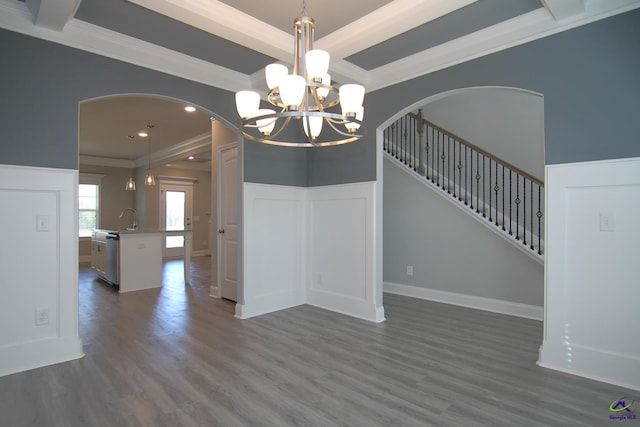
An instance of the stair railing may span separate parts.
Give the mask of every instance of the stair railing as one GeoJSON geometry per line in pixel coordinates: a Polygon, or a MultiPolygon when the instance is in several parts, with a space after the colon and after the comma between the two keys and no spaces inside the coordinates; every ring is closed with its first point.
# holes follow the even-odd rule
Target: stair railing
{"type": "Polygon", "coordinates": [[[386,153],[468,207],[539,256],[543,255],[544,182],[521,169],[427,120],[422,116],[422,109],[416,113],[410,113],[402,117],[385,129],[383,148],[386,153]]]}

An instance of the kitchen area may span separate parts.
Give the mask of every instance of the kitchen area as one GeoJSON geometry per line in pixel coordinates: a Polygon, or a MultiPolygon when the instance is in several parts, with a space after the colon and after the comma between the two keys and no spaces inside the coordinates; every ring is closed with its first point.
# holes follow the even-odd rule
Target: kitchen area
{"type": "Polygon", "coordinates": [[[116,230],[94,229],[91,238],[91,267],[100,278],[111,285],[121,293],[145,289],[157,288],[162,286],[162,253],[163,237],[170,236],[184,236],[183,266],[184,270],[184,283],[189,285],[190,277],[191,247],[191,230],[161,230],[129,228],[122,230],[116,230]]]}
{"type": "Polygon", "coordinates": [[[212,184],[212,174],[217,169],[212,162],[212,140],[215,136],[223,145],[234,140],[237,134],[219,122],[212,121],[210,115],[201,110],[187,111],[183,102],[146,96],[118,96],[87,101],[80,105],[79,171],[79,184],[93,184],[98,189],[94,206],[93,221],[82,234],[82,205],[80,209],[81,233],[79,239],[79,262],[92,269],[105,285],[122,293],[162,286],[162,260],[179,259],[184,266],[184,282],[189,283],[191,257],[212,256],[206,260],[215,275],[216,238],[215,188],[212,184]],[[167,205],[171,203],[167,195],[189,193],[179,204],[184,205],[184,216],[174,224],[166,225],[173,215],[167,205]],[[148,131],[146,138],[138,134],[143,131],[148,131]],[[153,182],[146,182],[149,176],[153,176],[153,182]]]}

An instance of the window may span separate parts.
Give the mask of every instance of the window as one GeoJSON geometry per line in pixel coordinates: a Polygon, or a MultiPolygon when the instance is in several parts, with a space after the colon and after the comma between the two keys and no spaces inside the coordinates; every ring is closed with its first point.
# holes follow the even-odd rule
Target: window
{"type": "Polygon", "coordinates": [[[99,184],[79,184],[79,233],[79,237],[90,237],[93,229],[99,226],[99,184]]]}

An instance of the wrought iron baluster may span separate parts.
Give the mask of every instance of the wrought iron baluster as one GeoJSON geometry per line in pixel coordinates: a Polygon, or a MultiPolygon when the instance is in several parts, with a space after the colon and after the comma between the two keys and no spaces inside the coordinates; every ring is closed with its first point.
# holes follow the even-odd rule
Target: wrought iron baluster
{"type": "Polygon", "coordinates": [[[469,178],[470,190],[471,190],[470,195],[470,207],[473,211],[474,208],[473,203],[473,165],[474,167],[473,160],[473,154],[474,150],[470,148],[469,152],[470,152],[469,160],[470,164],[470,174],[469,178]]]}
{"type": "Polygon", "coordinates": [[[509,170],[509,219],[510,217],[509,226],[509,235],[512,235],[512,222],[513,224],[512,217],[512,192],[513,194],[512,187],[512,172],[513,171],[509,170]]]}
{"type": "Polygon", "coordinates": [[[486,178],[485,171],[485,163],[486,158],[484,154],[483,153],[482,160],[482,173],[483,193],[482,191],[483,198],[483,202],[482,204],[483,210],[482,214],[485,219],[486,217],[486,181],[485,176],[486,178]]]}
{"type": "MultiPolygon", "coordinates": [[[[489,191],[489,221],[493,223],[492,214],[492,199],[491,188],[489,191]]],[[[493,174],[492,171],[492,161],[493,160],[489,159],[489,170],[490,168],[489,175],[489,187],[491,187],[491,182],[493,174]]],[[[497,163],[496,166],[497,168],[497,163]]]]}
{"type": "Polygon", "coordinates": [[[499,217],[498,197],[498,193],[500,189],[500,188],[498,184],[498,163],[496,160],[495,177],[495,184],[494,188],[495,194],[495,225],[498,226],[499,224],[498,215],[499,217]]]}
{"type": "Polygon", "coordinates": [[[479,189],[479,185],[481,177],[480,174],[480,168],[479,159],[480,153],[476,151],[476,177],[475,175],[476,183],[476,212],[480,214],[479,197],[480,192],[479,189]]]}
{"type": "MultiPolygon", "coordinates": [[[[447,172],[447,193],[451,195],[450,186],[450,138],[451,137],[447,136],[447,154],[446,158],[447,172]]],[[[443,173],[444,171],[444,164],[445,158],[443,158],[443,173]]],[[[443,147],[443,157],[444,155],[444,145],[443,147]]],[[[443,180],[443,186],[444,184],[444,178],[443,180]]]]}
{"type": "Polygon", "coordinates": [[[540,255],[542,254],[541,247],[541,233],[542,235],[541,226],[541,220],[543,215],[541,211],[541,188],[542,187],[538,186],[538,211],[536,215],[538,219],[538,254],[540,255]]]}
{"type": "Polygon", "coordinates": [[[458,194],[458,200],[462,202],[462,193],[463,189],[462,180],[462,166],[463,168],[462,161],[461,143],[462,142],[458,141],[458,166],[457,164],[458,172],[458,187],[459,185],[458,194]]]}
{"type": "Polygon", "coordinates": [[[526,177],[523,177],[523,245],[527,246],[526,245],[527,243],[526,240],[526,197],[526,177]]]}
{"type": "Polygon", "coordinates": [[[423,130],[425,137],[425,149],[426,153],[425,162],[426,167],[425,168],[426,179],[428,180],[429,178],[429,146],[428,129],[428,125],[425,124],[426,129],[423,130]]]}
{"type": "Polygon", "coordinates": [[[534,185],[533,181],[530,181],[530,249],[533,250],[534,248],[534,241],[533,243],[534,238],[533,234],[534,230],[533,216],[534,196],[534,185]]]}
{"type": "Polygon", "coordinates": [[[516,207],[516,240],[520,240],[519,235],[519,208],[521,201],[520,202],[519,187],[519,177],[520,177],[519,173],[515,175],[517,175],[516,184],[516,197],[515,201],[516,207]]]}
{"type": "Polygon", "coordinates": [[[453,180],[453,197],[457,199],[456,190],[456,169],[455,171],[456,165],[456,140],[454,140],[453,144],[453,155],[452,164],[454,165],[453,180]]]}

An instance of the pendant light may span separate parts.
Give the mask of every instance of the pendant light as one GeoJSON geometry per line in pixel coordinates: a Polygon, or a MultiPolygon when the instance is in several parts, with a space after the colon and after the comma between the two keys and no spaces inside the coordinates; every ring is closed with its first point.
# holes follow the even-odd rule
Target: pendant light
{"type": "MultiPolygon", "coordinates": [[[[151,158],[151,138],[149,134],[148,139],[148,166],[145,177],[145,185],[148,186],[156,186],[155,177],[151,172],[150,162],[151,158]]],[[[148,123],[147,128],[151,129],[155,126],[153,125],[149,125],[148,123]]]]}
{"type": "MultiPolygon", "coordinates": [[[[136,185],[135,181],[133,177],[129,177],[129,178],[126,183],[125,188],[126,191],[135,191],[136,189],[136,185]]],[[[135,137],[134,135],[130,135],[128,136],[129,140],[130,145],[135,137]]],[[[131,147],[130,150],[130,159],[132,162],[132,156],[131,147]]]]}

